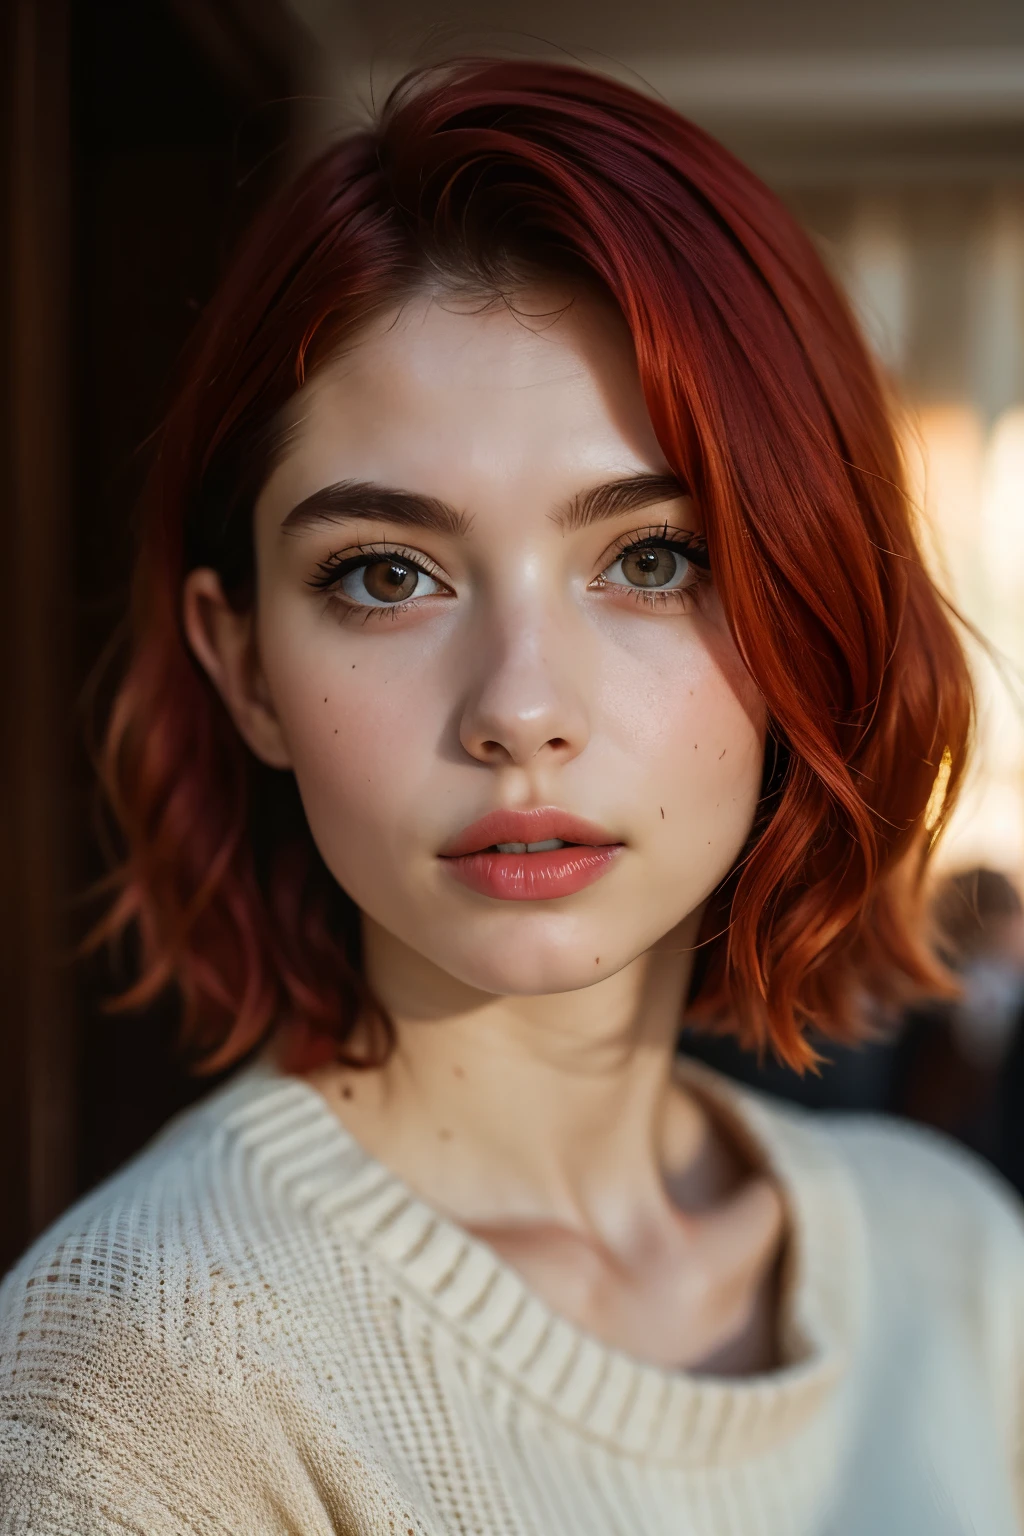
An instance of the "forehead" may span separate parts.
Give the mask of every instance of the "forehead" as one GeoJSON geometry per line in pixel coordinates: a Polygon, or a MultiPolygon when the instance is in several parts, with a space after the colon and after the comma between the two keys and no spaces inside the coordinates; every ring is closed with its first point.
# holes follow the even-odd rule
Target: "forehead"
{"type": "Polygon", "coordinates": [[[374,481],[435,495],[458,504],[472,504],[485,484],[552,481],[551,494],[561,494],[596,476],[666,467],[646,413],[626,324],[610,304],[591,294],[537,289],[501,303],[424,293],[374,321],[341,355],[323,367],[293,402],[285,455],[271,482],[286,480],[293,500],[341,478],[374,481]]]}

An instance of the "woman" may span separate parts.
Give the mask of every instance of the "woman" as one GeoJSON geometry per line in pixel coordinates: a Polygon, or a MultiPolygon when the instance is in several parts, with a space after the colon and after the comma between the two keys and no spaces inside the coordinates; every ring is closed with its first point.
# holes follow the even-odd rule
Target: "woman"
{"type": "Polygon", "coordinates": [[[941,825],[962,772],[971,701],[962,655],[917,555],[883,391],[815,252],[769,192],[701,131],[617,83],[560,66],[472,61],[405,83],[374,130],[345,140],[307,170],[262,218],[204,321],[162,437],[144,520],[132,661],[109,726],[108,780],[129,848],[108,933],[138,924],[146,965],[128,1006],[177,981],[185,998],[187,1045],[204,1071],[246,1060],[232,1078],[57,1224],[9,1276],[3,1292],[3,1529],[22,1532],[668,1533],[1008,1533],[1018,1529],[1024,1250],[1016,1209],[974,1164],[939,1141],[869,1121],[809,1120],[673,1058],[683,1011],[806,1066],[806,1028],[849,1041],[865,991],[884,999],[936,980],[911,931],[926,846],[941,825]]]}

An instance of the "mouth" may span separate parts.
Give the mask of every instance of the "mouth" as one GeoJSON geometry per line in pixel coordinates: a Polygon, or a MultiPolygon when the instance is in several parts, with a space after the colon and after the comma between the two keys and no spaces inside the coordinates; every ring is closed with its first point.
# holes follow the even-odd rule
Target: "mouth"
{"type": "Polygon", "coordinates": [[[499,843],[492,845],[485,851],[489,852],[510,853],[520,854],[546,852],[569,846],[581,846],[556,838],[529,843],[515,842],[499,843]]]}
{"type": "Polygon", "coordinates": [[[438,857],[448,873],[476,893],[501,900],[548,900],[571,895],[596,881],[609,869],[625,845],[602,827],[551,807],[529,811],[498,811],[489,814],[466,828],[443,849],[438,857]]]}
{"type": "Polygon", "coordinates": [[[547,807],[524,811],[497,811],[489,813],[464,829],[441,850],[440,858],[454,858],[483,853],[524,854],[530,855],[554,851],[567,847],[602,848],[621,846],[621,841],[597,824],[555,808],[547,807]]]}

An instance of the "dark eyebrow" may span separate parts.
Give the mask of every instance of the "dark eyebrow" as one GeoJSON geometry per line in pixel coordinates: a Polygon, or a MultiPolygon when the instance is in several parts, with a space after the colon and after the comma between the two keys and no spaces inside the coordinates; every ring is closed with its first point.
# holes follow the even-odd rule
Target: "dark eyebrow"
{"type": "Polygon", "coordinates": [[[282,533],[294,533],[348,519],[362,519],[430,529],[455,536],[465,536],[469,527],[469,518],[443,501],[414,492],[390,488],[372,482],[344,481],[319,489],[292,508],[281,525],[282,533]]]}
{"type": "Polygon", "coordinates": [[[604,520],[657,503],[686,497],[689,493],[685,485],[674,475],[645,473],[602,484],[576,495],[566,508],[554,519],[565,532],[581,529],[596,521],[604,520]]]}

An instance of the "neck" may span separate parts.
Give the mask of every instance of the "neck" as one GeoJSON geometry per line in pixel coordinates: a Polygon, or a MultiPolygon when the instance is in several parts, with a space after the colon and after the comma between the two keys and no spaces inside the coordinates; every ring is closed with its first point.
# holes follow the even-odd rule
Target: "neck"
{"type": "Polygon", "coordinates": [[[692,934],[679,932],[620,972],[581,991],[543,997],[494,997],[459,985],[368,920],[363,935],[367,977],[395,1024],[396,1050],[382,1070],[364,1073],[326,1069],[332,1095],[357,1139],[466,1226],[549,1222],[613,1242],[668,1204],[667,1183],[692,1171],[709,1136],[701,1107],[674,1082],[671,1069],[691,962],[692,934]]]}

